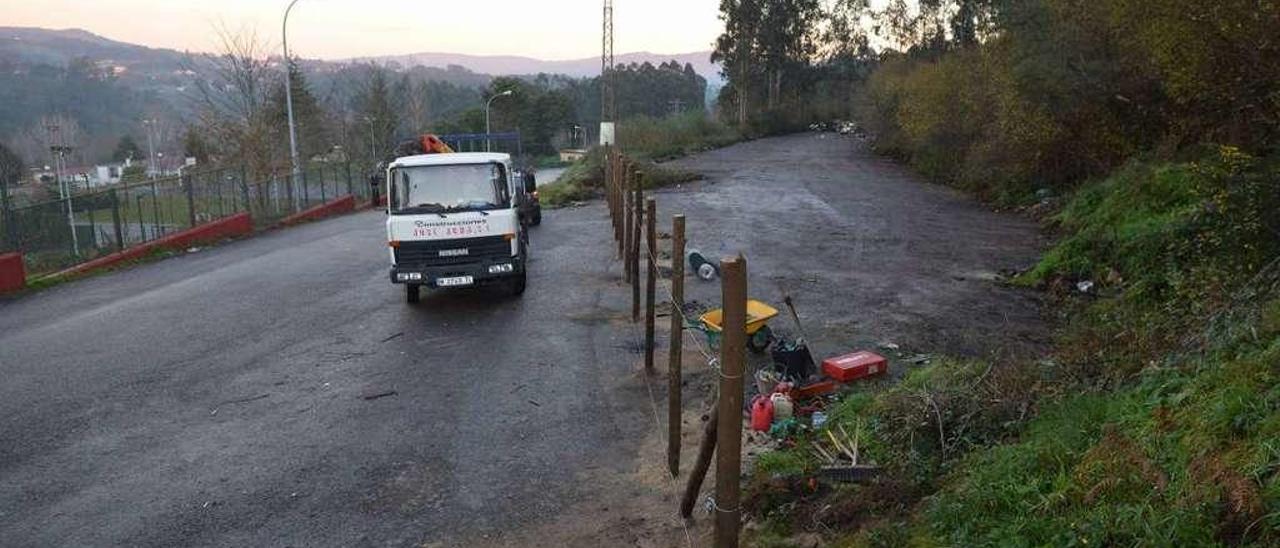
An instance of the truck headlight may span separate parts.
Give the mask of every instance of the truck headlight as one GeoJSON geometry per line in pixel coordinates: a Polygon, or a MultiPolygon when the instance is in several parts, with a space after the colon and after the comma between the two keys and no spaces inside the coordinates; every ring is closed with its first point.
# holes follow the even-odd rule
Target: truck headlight
{"type": "Polygon", "coordinates": [[[490,265],[488,269],[489,274],[493,274],[508,273],[513,272],[514,268],[512,264],[508,263],[498,264],[490,265]]]}

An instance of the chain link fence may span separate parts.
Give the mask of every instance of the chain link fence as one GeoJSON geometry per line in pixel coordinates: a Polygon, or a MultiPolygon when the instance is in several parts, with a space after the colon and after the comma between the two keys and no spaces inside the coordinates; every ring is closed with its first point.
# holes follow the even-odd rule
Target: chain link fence
{"type": "Polygon", "coordinates": [[[247,211],[258,227],[271,226],[287,216],[347,195],[354,195],[358,200],[370,198],[367,169],[348,162],[310,164],[295,177],[287,166],[273,170],[269,176],[252,181],[244,168],[221,168],[187,172],[181,175],[99,187],[75,194],[21,206],[14,206],[11,200],[0,201],[0,253],[23,252],[28,272],[37,275],[61,270],[92,259],[247,211]]]}

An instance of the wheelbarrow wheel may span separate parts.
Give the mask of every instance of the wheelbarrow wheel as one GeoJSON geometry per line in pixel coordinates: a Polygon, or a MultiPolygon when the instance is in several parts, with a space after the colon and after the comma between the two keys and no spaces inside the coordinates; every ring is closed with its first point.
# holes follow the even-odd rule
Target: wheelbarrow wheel
{"type": "Polygon", "coordinates": [[[764,325],[747,339],[747,346],[750,351],[757,354],[763,354],[773,342],[773,335],[769,326],[764,325]]]}

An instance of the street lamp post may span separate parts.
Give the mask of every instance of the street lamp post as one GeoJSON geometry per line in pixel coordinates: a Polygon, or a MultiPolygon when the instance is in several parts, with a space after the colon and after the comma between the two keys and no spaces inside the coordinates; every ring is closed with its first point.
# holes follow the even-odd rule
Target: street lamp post
{"type": "Polygon", "coordinates": [[[485,110],[486,120],[486,152],[491,152],[491,141],[490,136],[491,132],[490,125],[490,108],[493,101],[498,98],[513,95],[513,90],[507,90],[500,93],[496,94],[487,101],[485,110]]]}
{"type": "Polygon", "coordinates": [[[287,25],[289,14],[298,0],[291,0],[286,9],[282,25],[282,40],[284,57],[285,79],[286,103],[290,142],[291,161],[293,174],[292,181],[294,204],[295,209],[300,207],[299,201],[300,195],[297,184],[300,178],[300,164],[297,143],[296,130],[292,99],[291,72],[291,59],[287,42],[287,25]]]}

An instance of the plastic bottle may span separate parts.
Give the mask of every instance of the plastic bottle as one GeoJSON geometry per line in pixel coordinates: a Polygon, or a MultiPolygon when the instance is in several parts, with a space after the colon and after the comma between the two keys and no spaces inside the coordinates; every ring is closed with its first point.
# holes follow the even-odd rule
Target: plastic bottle
{"type": "Polygon", "coordinates": [[[827,420],[827,416],[823,412],[817,411],[812,414],[812,427],[816,429],[821,427],[825,424],[827,420]]]}
{"type": "Polygon", "coordinates": [[[780,421],[793,417],[793,405],[791,400],[786,394],[774,392],[771,396],[771,401],[773,408],[773,415],[775,420],[780,421]]]}

